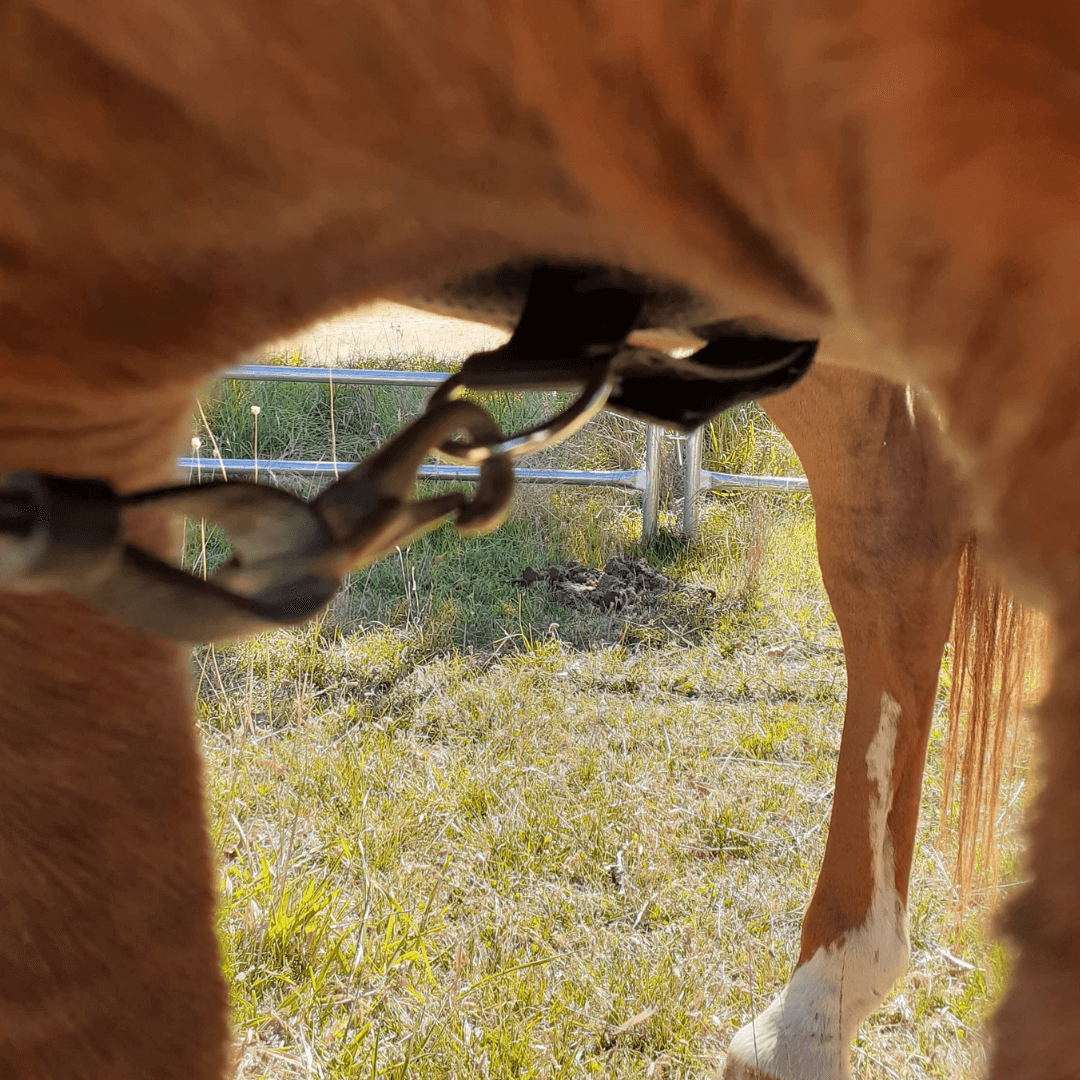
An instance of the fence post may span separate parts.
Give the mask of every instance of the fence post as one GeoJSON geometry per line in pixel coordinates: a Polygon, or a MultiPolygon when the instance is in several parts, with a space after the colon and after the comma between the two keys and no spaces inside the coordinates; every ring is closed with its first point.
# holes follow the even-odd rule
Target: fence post
{"type": "Polygon", "coordinates": [[[701,466],[703,435],[703,427],[699,427],[685,438],[683,519],[682,524],[683,538],[688,542],[696,539],[697,527],[697,496],[702,487],[701,466]]]}
{"type": "Polygon", "coordinates": [[[646,429],[644,476],[642,496],[642,531],[641,536],[643,545],[648,546],[655,540],[658,526],[659,496],[659,476],[662,448],[663,431],[659,425],[647,424],[646,429]]]}

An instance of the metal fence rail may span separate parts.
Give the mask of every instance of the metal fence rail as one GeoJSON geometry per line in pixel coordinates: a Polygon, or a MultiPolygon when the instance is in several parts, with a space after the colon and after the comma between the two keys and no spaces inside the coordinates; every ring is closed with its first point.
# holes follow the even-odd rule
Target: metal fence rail
{"type": "MultiPolygon", "coordinates": [[[[518,482],[620,488],[642,492],[642,541],[649,544],[656,536],[659,513],[659,473],[663,428],[652,424],[646,426],[645,460],[642,468],[610,471],[514,467],[518,482]]],[[[448,373],[367,369],[342,369],[269,365],[239,365],[221,373],[224,379],[270,382],[290,382],[361,386],[436,387],[449,377],[448,373]]],[[[744,491],[749,490],[796,493],[809,491],[806,479],[799,477],[752,476],[717,473],[701,469],[702,429],[685,438],[683,532],[687,540],[696,536],[698,495],[709,490],[744,491]]],[[[350,467],[349,463],[261,459],[228,459],[182,457],[178,462],[181,467],[210,473],[224,471],[227,476],[250,477],[262,472],[282,472],[302,476],[334,476],[350,467]]],[[[417,477],[432,481],[473,481],[478,478],[479,468],[438,463],[422,465],[417,477]]]]}
{"type": "Polygon", "coordinates": [[[808,481],[803,477],[793,477],[737,475],[713,472],[701,468],[703,437],[703,429],[699,428],[685,439],[684,472],[684,494],[682,528],[684,539],[691,540],[696,537],[698,524],[699,495],[706,491],[762,491],[803,494],[809,492],[808,481]]]}

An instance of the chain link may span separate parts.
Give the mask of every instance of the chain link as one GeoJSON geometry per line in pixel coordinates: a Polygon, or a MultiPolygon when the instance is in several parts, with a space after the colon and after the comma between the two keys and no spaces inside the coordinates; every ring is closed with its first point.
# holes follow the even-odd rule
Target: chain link
{"type": "Polygon", "coordinates": [[[449,519],[463,534],[476,535],[495,529],[507,515],[514,486],[512,459],[551,446],[580,428],[602,405],[611,385],[605,373],[590,380],[575,403],[547,423],[509,438],[481,405],[460,399],[469,382],[459,376],[449,391],[434,394],[425,412],[309,503],[271,484],[213,481],[120,495],[104,482],[23,471],[0,479],[0,587],[25,594],[69,593],[144,631],[186,642],[224,639],[306,621],[326,605],[350,570],[365,567],[449,519]],[[223,527],[232,544],[232,557],[208,579],[195,576],[123,540],[125,514],[148,505],[212,521],[223,527]],[[456,490],[416,501],[410,498],[421,463],[434,451],[480,465],[480,476],[471,496],[456,490]]]}

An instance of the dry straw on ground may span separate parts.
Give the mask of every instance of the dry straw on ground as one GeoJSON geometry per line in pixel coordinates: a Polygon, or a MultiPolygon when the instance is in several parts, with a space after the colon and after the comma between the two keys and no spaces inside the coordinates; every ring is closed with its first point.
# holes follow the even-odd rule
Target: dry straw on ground
{"type": "MultiPolygon", "coordinates": [[[[637,510],[629,494],[562,490],[529,493],[504,531],[467,543],[444,529],[359,576],[319,624],[195,654],[211,816],[222,890],[220,933],[237,1029],[237,1077],[425,1078],[705,1077],[733,1032],[781,989],[797,956],[800,919],[822,857],[845,697],[842,648],[817,571],[809,501],[776,497],[709,499],[700,544],[688,550],[665,534],[635,578],[637,510]],[[602,589],[622,598],[602,605],[553,584],[550,569],[576,560],[596,570],[565,572],[561,581],[597,590],[603,564],[616,555],[602,589]]],[[[983,1060],[983,1024],[1004,976],[1006,954],[987,936],[983,895],[955,937],[947,859],[935,847],[943,722],[934,731],[912,883],[912,965],[895,992],[864,1027],[852,1061],[860,1077],[961,1076],[983,1060]]],[[[314,399],[263,388],[258,437],[266,455],[325,456],[325,411],[314,399]]],[[[760,413],[745,409],[741,420],[714,428],[707,443],[713,464],[775,472],[798,467],[760,413]]],[[[338,394],[336,442],[343,457],[415,403],[338,394]]],[[[590,466],[639,453],[640,434],[627,421],[609,420],[565,453],[590,466]]],[[[255,391],[237,384],[207,416],[223,444],[241,444],[255,391]]],[[[1004,881],[1016,879],[1015,844],[1000,849],[1004,881]]],[[[1021,768],[1002,804],[1016,818],[1021,768]]]]}

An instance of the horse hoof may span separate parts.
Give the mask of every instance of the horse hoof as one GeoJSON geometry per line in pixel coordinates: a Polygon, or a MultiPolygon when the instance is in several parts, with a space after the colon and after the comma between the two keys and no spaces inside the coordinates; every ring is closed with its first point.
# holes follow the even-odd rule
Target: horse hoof
{"type": "Polygon", "coordinates": [[[771,1006],[740,1029],[732,1039],[720,1076],[723,1080],[851,1080],[846,1060],[849,1041],[823,1033],[816,1024],[807,1022],[810,1017],[801,1017],[795,1003],[787,1001],[791,988],[790,984],[771,1006]]]}
{"type": "Polygon", "coordinates": [[[713,1080],[783,1080],[771,1073],[763,1071],[751,1063],[741,1059],[735,1055],[729,1053],[718,1070],[713,1073],[713,1080]]]}

